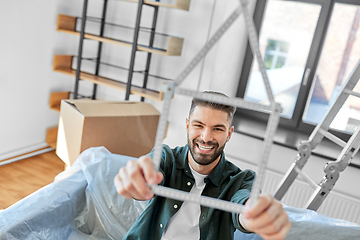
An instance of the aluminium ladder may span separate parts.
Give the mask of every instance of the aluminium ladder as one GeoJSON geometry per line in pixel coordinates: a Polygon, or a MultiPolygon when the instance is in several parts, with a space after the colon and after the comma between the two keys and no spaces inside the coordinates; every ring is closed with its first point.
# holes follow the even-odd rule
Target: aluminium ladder
{"type": "Polygon", "coordinates": [[[280,201],[296,178],[299,174],[305,180],[316,189],[306,205],[307,208],[316,211],[328,195],[332,189],[339,177],[340,172],[344,171],[360,148],[360,127],[357,128],[347,143],[332,134],[328,130],[331,123],[347,99],[349,95],[352,95],[360,98],[360,93],[354,92],[353,90],[360,78],[360,60],[359,60],[349,77],[343,85],[341,91],[336,100],[323,119],[316,127],[310,136],[308,140],[299,143],[297,157],[280,183],[274,196],[278,200],[280,201]],[[343,148],[336,161],[332,161],[327,163],[324,168],[325,175],[319,184],[317,184],[310,179],[306,174],[301,171],[309,158],[311,153],[322,140],[324,136],[343,148]]]}

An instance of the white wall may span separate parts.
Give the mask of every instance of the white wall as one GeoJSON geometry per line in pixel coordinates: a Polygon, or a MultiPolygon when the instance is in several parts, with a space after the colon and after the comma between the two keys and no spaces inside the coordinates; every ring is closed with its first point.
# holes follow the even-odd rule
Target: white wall
{"type": "Polygon", "coordinates": [[[61,90],[67,88],[68,83],[54,84],[59,78],[52,71],[52,55],[56,46],[56,32],[55,30],[57,6],[56,1],[47,1],[43,0],[25,1],[15,0],[17,1],[2,1],[0,11],[0,87],[0,156],[9,157],[15,153],[19,153],[38,148],[44,146],[46,128],[55,125],[58,119],[58,114],[49,110],[48,106],[48,102],[50,90],[55,89],[61,90]]]}

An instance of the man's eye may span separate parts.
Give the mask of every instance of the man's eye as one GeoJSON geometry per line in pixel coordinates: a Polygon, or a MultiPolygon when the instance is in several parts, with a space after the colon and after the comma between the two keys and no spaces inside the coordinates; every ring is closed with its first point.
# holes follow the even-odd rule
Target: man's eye
{"type": "Polygon", "coordinates": [[[203,126],[198,124],[197,124],[195,125],[194,126],[194,127],[198,127],[199,128],[203,126]]]}
{"type": "Polygon", "coordinates": [[[221,128],[215,128],[215,131],[225,131],[221,128]]]}

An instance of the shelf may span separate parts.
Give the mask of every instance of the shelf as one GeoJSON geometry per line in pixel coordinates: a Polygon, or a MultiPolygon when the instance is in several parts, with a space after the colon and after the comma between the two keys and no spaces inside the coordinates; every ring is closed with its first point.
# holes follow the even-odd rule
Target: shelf
{"type": "MultiPolygon", "coordinates": [[[[118,89],[119,90],[126,91],[126,83],[124,83],[114,80],[85,72],[80,72],[80,79],[92,82],[96,84],[102,85],[118,89]]],[[[72,69],[73,56],[69,55],[55,55],[53,62],[53,69],[54,71],[69,75],[75,77],[76,75],[76,70],[72,69]]],[[[152,99],[161,101],[163,98],[163,93],[151,90],[145,89],[135,86],[131,86],[131,94],[133,94],[152,99]]]]}
{"type": "MultiPolygon", "coordinates": [[[[183,38],[181,38],[170,36],[169,38],[167,50],[152,48],[144,46],[140,46],[138,45],[137,49],[141,51],[149,52],[169,56],[180,56],[181,54],[183,42],[183,38]]],[[[76,24],[76,17],[59,14],[57,20],[57,31],[75,35],[80,36],[80,32],[75,32],[76,24]]],[[[115,39],[105,37],[101,37],[93,34],[85,33],[84,36],[85,38],[94,40],[107,43],[119,45],[127,47],[132,48],[132,44],[127,42],[115,39]]]]}
{"type": "Polygon", "coordinates": [[[54,92],[50,94],[49,105],[50,109],[54,110],[58,112],[60,112],[60,107],[62,98],[63,99],[69,99],[70,95],[70,92],[54,92]]]}
{"type": "MultiPolygon", "coordinates": [[[[176,0],[175,4],[174,5],[170,4],[160,3],[162,2],[148,1],[144,1],[144,4],[155,6],[171,8],[179,9],[188,11],[189,10],[190,0],[176,0]]],[[[136,0],[124,0],[122,1],[135,2],[139,2],[136,0]]]]}

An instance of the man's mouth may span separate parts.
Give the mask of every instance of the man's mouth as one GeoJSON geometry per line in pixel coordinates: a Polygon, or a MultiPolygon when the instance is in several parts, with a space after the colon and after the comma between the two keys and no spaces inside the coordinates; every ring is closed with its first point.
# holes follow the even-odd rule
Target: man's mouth
{"type": "Polygon", "coordinates": [[[204,145],[197,143],[196,144],[197,146],[200,151],[200,152],[204,153],[208,153],[212,151],[215,147],[216,146],[210,146],[204,145]]]}

